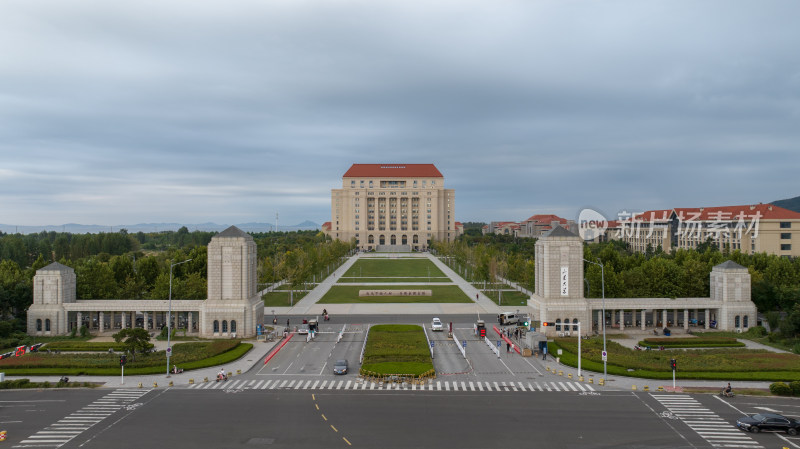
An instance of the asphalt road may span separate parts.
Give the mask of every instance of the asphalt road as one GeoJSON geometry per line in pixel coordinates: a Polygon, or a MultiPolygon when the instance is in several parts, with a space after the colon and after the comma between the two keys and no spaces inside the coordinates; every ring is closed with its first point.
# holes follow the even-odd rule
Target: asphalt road
{"type": "MultiPolygon", "coordinates": [[[[798,413],[798,401],[776,398],[739,397],[724,401],[710,395],[682,395],[635,392],[606,392],[595,394],[568,392],[545,392],[524,396],[511,392],[482,393],[422,391],[187,390],[183,389],[152,390],[73,436],[69,441],[60,445],[36,444],[35,447],[94,448],[137,448],[148,447],[193,448],[302,448],[313,447],[338,448],[492,448],[515,447],[554,448],[700,448],[723,447],[758,448],[800,447],[800,438],[771,433],[749,434],[733,429],[733,422],[743,412],[752,413],[769,409],[792,415],[798,413]]],[[[99,400],[97,390],[58,390],[43,392],[1,392],[4,420],[22,421],[8,424],[9,438],[4,444],[10,447],[34,447],[30,442],[42,430],[99,400]],[[12,406],[23,400],[29,408],[12,406]]]]}

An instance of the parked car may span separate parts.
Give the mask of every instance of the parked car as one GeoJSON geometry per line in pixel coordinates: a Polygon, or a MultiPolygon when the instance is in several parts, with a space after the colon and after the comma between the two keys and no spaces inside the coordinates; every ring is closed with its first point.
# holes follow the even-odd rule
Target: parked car
{"type": "Polygon", "coordinates": [[[333,370],[334,374],[347,374],[348,368],[348,363],[346,359],[341,359],[343,360],[337,360],[334,365],[333,370]]]}
{"type": "Polygon", "coordinates": [[[498,315],[498,323],[501,325],[516,324],[520,322],[520,316],[515,313],[505,312],[498,315]]]}
{"type": "Polygon", "coordinates": [[[438,317],[434,317],[431,324],[431,330],[434,331],[442,331],[443,329],[443,325],[439,318],[438,317]]]}
{"type": "Polygon", "coordinates": [[[306,324],[302,324],[298,326],[297,334],[308,334],[309,332],[309,326],[306,322],[306,324]]]}
{"type": "Polygon", "coordinates": [[[762,431],[779,431],[788,433],[790,435],[797,435],[800,425],[800,421],[778,414],[772,413],[761,413],[742,417],[737,420],[736,424],[739,429],[755,433],[762,431]]]}

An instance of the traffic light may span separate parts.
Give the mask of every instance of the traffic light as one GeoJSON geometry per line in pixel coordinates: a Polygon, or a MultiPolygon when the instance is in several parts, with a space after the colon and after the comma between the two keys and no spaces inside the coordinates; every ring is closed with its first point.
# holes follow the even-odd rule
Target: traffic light
{"type": "Polygon", "coordinates": [[[676,371],[677,366],[677,362],[676,359],[671,359],[670,362],[671,369],[674,371],[676,371]]]}
{"type": "Polygon", "coordinates": [[[542,326],[545,327],[551,326],[555,326],[555,322],[542,322],[542,326]]]}
{"type": "Polygon", "coordinates": [[[123,354],[123,355],[120,356],[120,365],[123,366],[125,365],[127,360],[127,356],[123,354]]]}

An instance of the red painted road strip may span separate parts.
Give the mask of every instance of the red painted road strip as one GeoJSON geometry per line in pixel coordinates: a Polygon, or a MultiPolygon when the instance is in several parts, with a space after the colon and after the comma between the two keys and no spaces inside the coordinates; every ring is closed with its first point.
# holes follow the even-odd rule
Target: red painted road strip
{"type": "Polygon", "coordinates": [[[267,364],[285,345],[293,336],[294,334],[292,331],[287,337],[279,346],[266,356],[264,363],[265,364],[267,364]]]}
{"type": "Polygon", "coordinates": [[[504,341],[509,344],[513,345],[515,351],[521,355],[521,353],[518,345],[509,339],[495,326],[493,326],[493,328],[504,341]]]}

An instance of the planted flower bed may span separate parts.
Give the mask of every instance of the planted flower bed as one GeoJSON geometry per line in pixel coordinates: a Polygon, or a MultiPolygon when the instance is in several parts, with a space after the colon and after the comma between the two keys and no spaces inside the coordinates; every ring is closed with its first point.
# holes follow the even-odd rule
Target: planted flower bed
{"type": "Polygon", "coordinates": [[[675,338],[647,338],[637,343],[641,346],[659,347],[662,346],[666,348],[703,348],[726,347],[745,347],[746,345],[735,338],[729,337],[723,337],[705,336],[703,337],[675,338]]]}
{"type": "Polygon", "coordinates": [[[382,377],[389,376],[408,376],[419,377],[425,375],[433,375],[433,365],[424,331],[420,325],[378,325],[370,328],[369,335],[364,354],[364,359],[361,369],[361,375],[382,377]]]}
{"type": "MultiPolygon", "coordinates": [[[[61,354],[38,352],[18,357],[12,357],[0,360],[0,370],[9,375],[112,375],[119,373],[119,354],[102,353],[70,354],[61,354]]],[[[238,340],[217,340],[219,341],[182,343],[174,345],[170,363],[186,370],[196,369],[228,363],[241,357],[252,348],[252,344],[242,343],[238,340]]],[[[126,374],[156,374],[165,371],[166,356],[164,350],[155,353],[139,354],[129,356],[125,368],[126,374]]]]}
{"type": "MultiPolygon", "coordinates": [[[[672,377],[670,359],[677,359],[676,378],[690,379],[741,380],[766,381],[782,380],[787,381],[800,380],[800,356],[789,353],[777,353],[765,350],[734,348],[658,351],[636,351],[623,346],[613,341],[607,341],[608,357],[607,368],[609,375],[616,375],[660,379],[668,379],[672,377]]],[[[583,340],[581,355],[583,368],[590,371],[603,372],[603,364],[601,354],[603,347],[602,339],[583,340]]],[[[557,338],[549,345],[548,352],[554,355],[559,348],[564,350],[560,358],[561,363],[571,366],[577,366],[577,338],[557,338]]]]}

